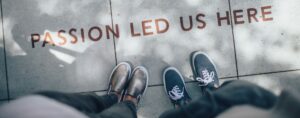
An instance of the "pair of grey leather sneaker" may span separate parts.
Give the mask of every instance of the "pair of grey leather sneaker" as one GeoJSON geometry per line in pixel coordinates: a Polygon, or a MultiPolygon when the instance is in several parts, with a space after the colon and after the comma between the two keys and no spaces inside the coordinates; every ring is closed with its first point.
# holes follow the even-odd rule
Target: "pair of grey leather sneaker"
{"type": "Polygon", "coordinates": [[[114,68],[110,76],[109,82],[108,93],[109,94],[113,92],[117,93],[118,94],[123,96],[121,98],[120,96],[119,102],[123,100],[124,97],[129,96],[135,98],[136,98],[137,102],[138,103],[145,92],[147,88],[148,84],[148,79],[149,77],[148,72],[146,68],[142,66],[138,66],[132,70],[131,64],[130,64],[126,62],[121,62],[114,68]]]}

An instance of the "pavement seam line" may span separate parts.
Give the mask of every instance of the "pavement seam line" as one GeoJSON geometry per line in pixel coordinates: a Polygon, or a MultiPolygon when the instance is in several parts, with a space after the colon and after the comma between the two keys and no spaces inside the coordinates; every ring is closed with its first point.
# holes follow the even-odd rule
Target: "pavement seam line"
{"type": "MultiPolygon", "coordinates": [[[[116,46],[116,40],[115,35],[113,35],[113,39],[114,49],[115,63],[116,66],[118,63],[117,57],[116,46]]],[[[113,17],[112,4],[111,0],[107,0],[109,1],[110,10],[111,20],[112,29],[114,32],[114,26],[113,17]]]]}
{"type": "Polygon", "coordinates": [[[7,62],[6,47],[5,41],[4,26],[3,11],[3,1],[1,0],[0,1],[1,7],[0,5],[1,9],[1,18],[2,22],[1,20],[2,26],[2,32],[3,36],[2,34],[3,42],[4,56],[4,64],[6,81],[7,95],[8,100],[10,98],[9,87],[9,83],[8,74],[7,70],[8,72],[7,67],[7,62]]]}
{"type": "Polygon", "coordinates": [[[229,20],[230,18],[231,30],[233,42],[234,53],[235,63],[237,78],[239,81],[239,76],[238,63],[237,56],[236,45],[234,32],[234,28],[232,19],[232,15],[231,11],[232,13],[231,4],[230,0],[228,0],[229,10],[229,16],[230,16],[229,20]]]}

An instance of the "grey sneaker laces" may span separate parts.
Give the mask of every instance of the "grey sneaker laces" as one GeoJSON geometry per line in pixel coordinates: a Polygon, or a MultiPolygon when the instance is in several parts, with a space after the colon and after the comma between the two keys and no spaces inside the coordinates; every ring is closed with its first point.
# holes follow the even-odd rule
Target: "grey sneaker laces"
{"type": "Polygon", "coordinates": [[[214,77],[215,75],[214,71],[210,72],[206,69],[203,69],[205,70],[201,70],[203,71],[201,72],[203,76],[203,78],[199,77],[196,77],[196,79],[199,83],[199,86],[206,86],[210,83],[214,81],[214,77]]]}

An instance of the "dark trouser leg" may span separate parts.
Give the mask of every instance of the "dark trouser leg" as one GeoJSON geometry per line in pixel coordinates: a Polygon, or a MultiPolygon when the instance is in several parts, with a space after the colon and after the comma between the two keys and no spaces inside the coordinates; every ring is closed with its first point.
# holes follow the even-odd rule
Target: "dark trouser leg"
{"type": "Polygon", "coordinates": [[[126,101],[116,104],[109,108],[98,114],[91,114],[90,116],[94,118],[137,118],[136,108],[133,102],[129,101],[126,101]]]}
{"type": "Polygon", "coordinates": [[[104,110],[108,108],[114,104],[118,102],[118,97],[115,95],[114,94],[101,96],[94,95],[88,94],[90,95],[72,94],[62,93],[58,92],[54,92],[46,91],[48,92],[43,92],[35,93],[55,100],[70,106],[82,112],[87,114],[94,113],[99,113],[104,110]]]}
{"type": "Polygon", "coordinates": [[[164,118],[194,118],[198,117],[205,118],[209,118],[214,117],[231,107],[233,106],[247,104],[266,109],[271,108],[275,103],[277,98],[274,94],[254,84],[245,81],[241,81],[237,80],[239,81],[232,81],[224,83],[220,88],[214,91],[207,90],[207,94],[197,99],[186,106],[184,106],[178,109],[168,111],[164,113],[159,117],[164,118]]]}

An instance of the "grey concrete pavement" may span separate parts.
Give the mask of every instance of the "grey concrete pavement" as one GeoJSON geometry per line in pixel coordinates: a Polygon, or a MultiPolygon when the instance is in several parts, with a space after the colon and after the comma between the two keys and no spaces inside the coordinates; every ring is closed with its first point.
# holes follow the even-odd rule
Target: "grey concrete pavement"
{"type": "Polygon", "coordinates": [[[57,1],[24,0],[20,1],[16,0],[3,0],[3,9],[5,36],[7,51],[7,68],[9,79],[9,86],[11,98],[37,91],[46,90],[54,90],[68,92],[77,92],[92,91],[106,89],[106,85],[110,72],[115,64],[114,47],[113,40],[101,39],[97,41],[90,41],[89,34],[90,29],[93,38],[97,38],[99,34],[96,29],[91,30],[95,26],[102,28],[111,23],[109,7],[109,0],[101,0],[73,1],[69,0],[57,1]],[[40,41],[35,44],[35,48],[32,47],[31,39],[31,35],[36,33],[40,35],[40,41]],[[65,46],[57,43],[64,43],[57,33],[61,30],[66,30],[60,35],[66,38],[65,46]],[[50,44],[43,45],[45,39],[49,40],[51,39],[56,43],[55,47],[50,44]],[[76,44],[71,42],[74,42],[74,34],[77,38],[76,44]],[[76,29],[72,33],[73,35],[69,34],[71,29],[76,29]],[[81,38],[82,29],[85,37],[81,38]]]}
{"type": "MultiPolygon", "coordinates": [[[[7,79],[6,77],[5,62],[4,46],[3,41],[4,43],[3,38],[2,22],[2,17],[0,20],[0,28],[1,26],[0,31],[0,99],[6,99],[8,98],[7,89],[7,79]]],[[[1,12],[0,14],[1,15],[2,12],[1,11],[1,8],[0,11],[1,12]]]]}
{"type": "Polygon", "coordinates": [[[300,27],[299,0],[250,0],[246,1],[234,0],[174,0],[170,1],[152,0],[132,0],[128,2],[117,0],[35,0],[2,0],[3,15],[0,32],[0,100],[5,101],[8,97],[7,92],[6,79],[10,80],[8,89],[11,99],[37,91],[50,90],[75,93],[101,91],[96,94],[102,95],[106,92],[109,75],[116,64],[123,61],[131,61],[134,66],[143,65],[150,71],[150,86],[140,105],[138,113],[140,118],[153,118],[158,116],[164,111],[173,108],[163,89],[162,82],[162,70],[168,66],[174,66],[182,72],[192,97],[200,96],[198,88],[191,78],[190,55],[193,51],[204,51],[215,61],[220,78],[226,78],[222,82],[239,78],[243,80],[253,82],[278,94],[285,88],[289,88],[299,91],[300,65],[300,41],[299,37],[300,27]],[[5,65],[5,55],[7,58],[7,71],[5,65]],[[49,44],[52,40],[56,46],[49,44]],[[7,52],[4,56],[4,45],[7,52]],[[218,20],[218,13],[222,18],[218,20]],[[110,30],[114,30],[115,36],[110,30]],[[6,70],[9,75],[5,75],[6,70]],[[4,34],[1,33],[4,28],[4,34]]]}
{"type": "MultiPolygon", "coordinates": [[[[279,71],[286,70],[292,70],[300,68],[300,52],[299,48],[300,44],[300,26],[299,28],[300,22],[299,21],[300,17],[299,9],[300,1],[296,0],[289,0],[285,1],[277,0],[250,0],[241,2],[240,0],[231,0],[232,11],[236,11],[236,15],[244,14],[242,18],[238,18],[238,21],[243,21],[246,23],[240,24],[234,24],[234,32],[236,44],[237,56],[238,67],[240,75],[254,74],[258,73],[279,71]],[[249,8],[255,8],[257,12],[256,19],[257,17],[257,22],[251,16],[251,23],[249,22],[247,13],[249,8]],[[265,14],[265,21],[263,17],[264,12],[271,12],[271,14],[265,14]],[[236,10],[243,10],[243,12],[240,12],[236,10]]],[[[248,12],[253,13],[253,10],[248,12]]]]}

